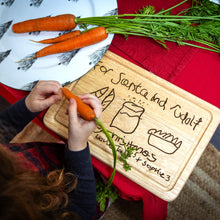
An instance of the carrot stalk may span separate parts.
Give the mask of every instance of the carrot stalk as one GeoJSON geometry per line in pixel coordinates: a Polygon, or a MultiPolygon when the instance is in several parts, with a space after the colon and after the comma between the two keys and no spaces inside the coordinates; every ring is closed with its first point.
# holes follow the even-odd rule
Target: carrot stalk
{"type": "Polygon", "coordinates": [[[65,31],[73,29],[76,27],[75,18],[75,16],[71,14],[63,14],[61,15],[60,15],[52,17],[45,17],[33,19],[28,20],[13,24],[12,29],[14,33],[21,33],[39,31],[65,31]]]}
{"type": "Polygon", "coordinates": [[[36,41],[32,40],[30,40],[37,43],[48,44],[52,44],[61,42],[75,37],[80,35],[81,31],[79,30],[74,30],[76,31],[72,31],[59,36],[54,38],[45,39],[40,41],[36,41]]]}
{"type": "Polygon", "coordinates": [[[104,201],[106,200],[107,192],[108,191],[109,191],[115,175],[116,170],[117,152],[116,148],[111,136],[108,131],[103,125],[100,120],[96,117],[95,113],[94,112],[91,117],[90,114],[91,116],[91,111],[93,111],[87,104],[83,103],[83,102],[80,98],[76,96],[68,89],[64,87],[61,87],[62,91],[65,97],[69,100],[70,98],[74,98],[76,100],[77,106],[77,110],[80,115],[85,119],[91,121],[89,120],[94,120],[98,126],[100,126],[103,132],[106,136],[108,140],[112,150],[113,156],[113,170],[109,179],[105,187],[101,193],[101,200],[104,201]],[[86,113],[88,110],[88,114],[86,113]]]}
{"type": "Polygon", "coordinates": [[[110,144],[112,151],[114,160],[113,165],[113,170],[111,175],[107,183],[107,187],[108,189],[111,185],[113,181],[114,176],[116,171],[116,167],[117,153],[114,142],[113,142],[112,138],[109,133],[98,118],[94,118],[95,121],[98,126],[100,126],[103,132],[106,136],[110,144]]]}

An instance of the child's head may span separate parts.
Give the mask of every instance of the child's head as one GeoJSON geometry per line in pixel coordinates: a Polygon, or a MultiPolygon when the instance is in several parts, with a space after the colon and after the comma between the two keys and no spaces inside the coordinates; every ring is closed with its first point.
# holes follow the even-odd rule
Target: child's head
{"type": "Polygon", "coordinates": [[[0,219],[8,220],[11,219],[34,219],[63,219],[71,214],[71,220],[73,218],[71,213],[63,213],[62,211],[66,206],[68,202],[68,198],[67,193],[75,188],[77,180],[72,174],[65,174],[63,170],[57,170],[53,171],[46,177],[36,172],[25,169],[23,165],[24,163],[18,159],[14,153],[10,151],[0,144],[0,184],[1,188],[0,193],[0,219]]]}

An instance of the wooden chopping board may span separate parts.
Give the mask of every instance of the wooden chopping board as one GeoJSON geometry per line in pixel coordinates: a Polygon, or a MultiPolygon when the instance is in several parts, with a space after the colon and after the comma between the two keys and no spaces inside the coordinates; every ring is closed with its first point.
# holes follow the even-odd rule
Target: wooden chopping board
{"type": "MultiPolygon", "coordinates": [[[[116,137],[122,137],[126,145],[136,149],[127,161],[132,167],[130,171],[124,171],[121,161],[117,160],[117,170],[128,178],[150,191],[159,197],[167,201],[172,201],[177,197],[206,147],[215,131],[220,121],[220,110],[214,106],[202,100],[166,81],[124,59],[109,51],[105,55],[97,64],[94,68],[76,82],[72,83],[67,86],[74,94],[92,93],[100,99],[103,107],[102,122],[107,129],[117,135],[113,137],[118,153],[118,159],[124,148],[122,140],[116,137]]],[[[44,122],[46,126],[59,135],[67,139],[68,137],[68,117],[65,113],[69,102],[64,98],[59,102],[52,106],[47,112],[44,117],[44,122]]],[[[98,159],[112,167],[113,163],[113,156],[107,140],[103,133],[97,128],[89,138],[91,154],[98,159]]]]}

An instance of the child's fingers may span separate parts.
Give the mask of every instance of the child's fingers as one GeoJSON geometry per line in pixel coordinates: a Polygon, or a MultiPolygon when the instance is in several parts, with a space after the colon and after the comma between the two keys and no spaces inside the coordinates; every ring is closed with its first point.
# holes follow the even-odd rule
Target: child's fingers
{"type": "Polygon", "coordinates": [[[77,123],[78,118],[77,115],[77,105],[75,100],[71,98],[69,101],[68,113],[69,121],[69,122],[73,123],[77,123]]]}
{"type": "Polygon", "coordinates": [[[98,98],[91,94],[83,94],[85,95],[81,95],[80,97],[84,103],[85,103],[91,106],[95,112],[97,117],[100,117],[102,111],[102,107],[101,102],[98,98]]]}
{"type": "Polygon", "coordinates": [[[83,100],[93,99],[99,101],[97,102],[101,101],[95,96],[91,94],[87,93],[85,94],[79,95],[79,97],[83,100]]]}
{"type": "Polygon", "coordinates": [[[59,97],[58,95],[53,95],[47,98],[48,99],[43,100],[39,103],[42,107],[41,106],[42,110],[43,110],[49,107],[54,104],[61,99],[59,97]]]}
{"type": "Polygon", "coordinates": [[[43,95],[58,94],[59,92],[60,87],[61,89],[61,84],[59,82],[55,81],[41,81],[35,86],[35,90],[39,90],[39,94],[43,95]]]}

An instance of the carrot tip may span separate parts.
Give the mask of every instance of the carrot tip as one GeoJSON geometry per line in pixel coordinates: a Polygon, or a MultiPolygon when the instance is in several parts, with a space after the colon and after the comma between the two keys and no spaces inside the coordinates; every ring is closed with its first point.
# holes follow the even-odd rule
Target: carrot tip
{"type": "Polygon", "coordinates": [[[37,43],[39,43],[39,41],[34,41],[36,40],[28,39],[31,41],[37,43]]]}
{"type": "Polygon", "coordinates": [[[16,61],[16,63],[24,62],[30,60],[37,58],[35,57],[31,57],[31,58],[19,60],[20,61],[16,61]]]}

